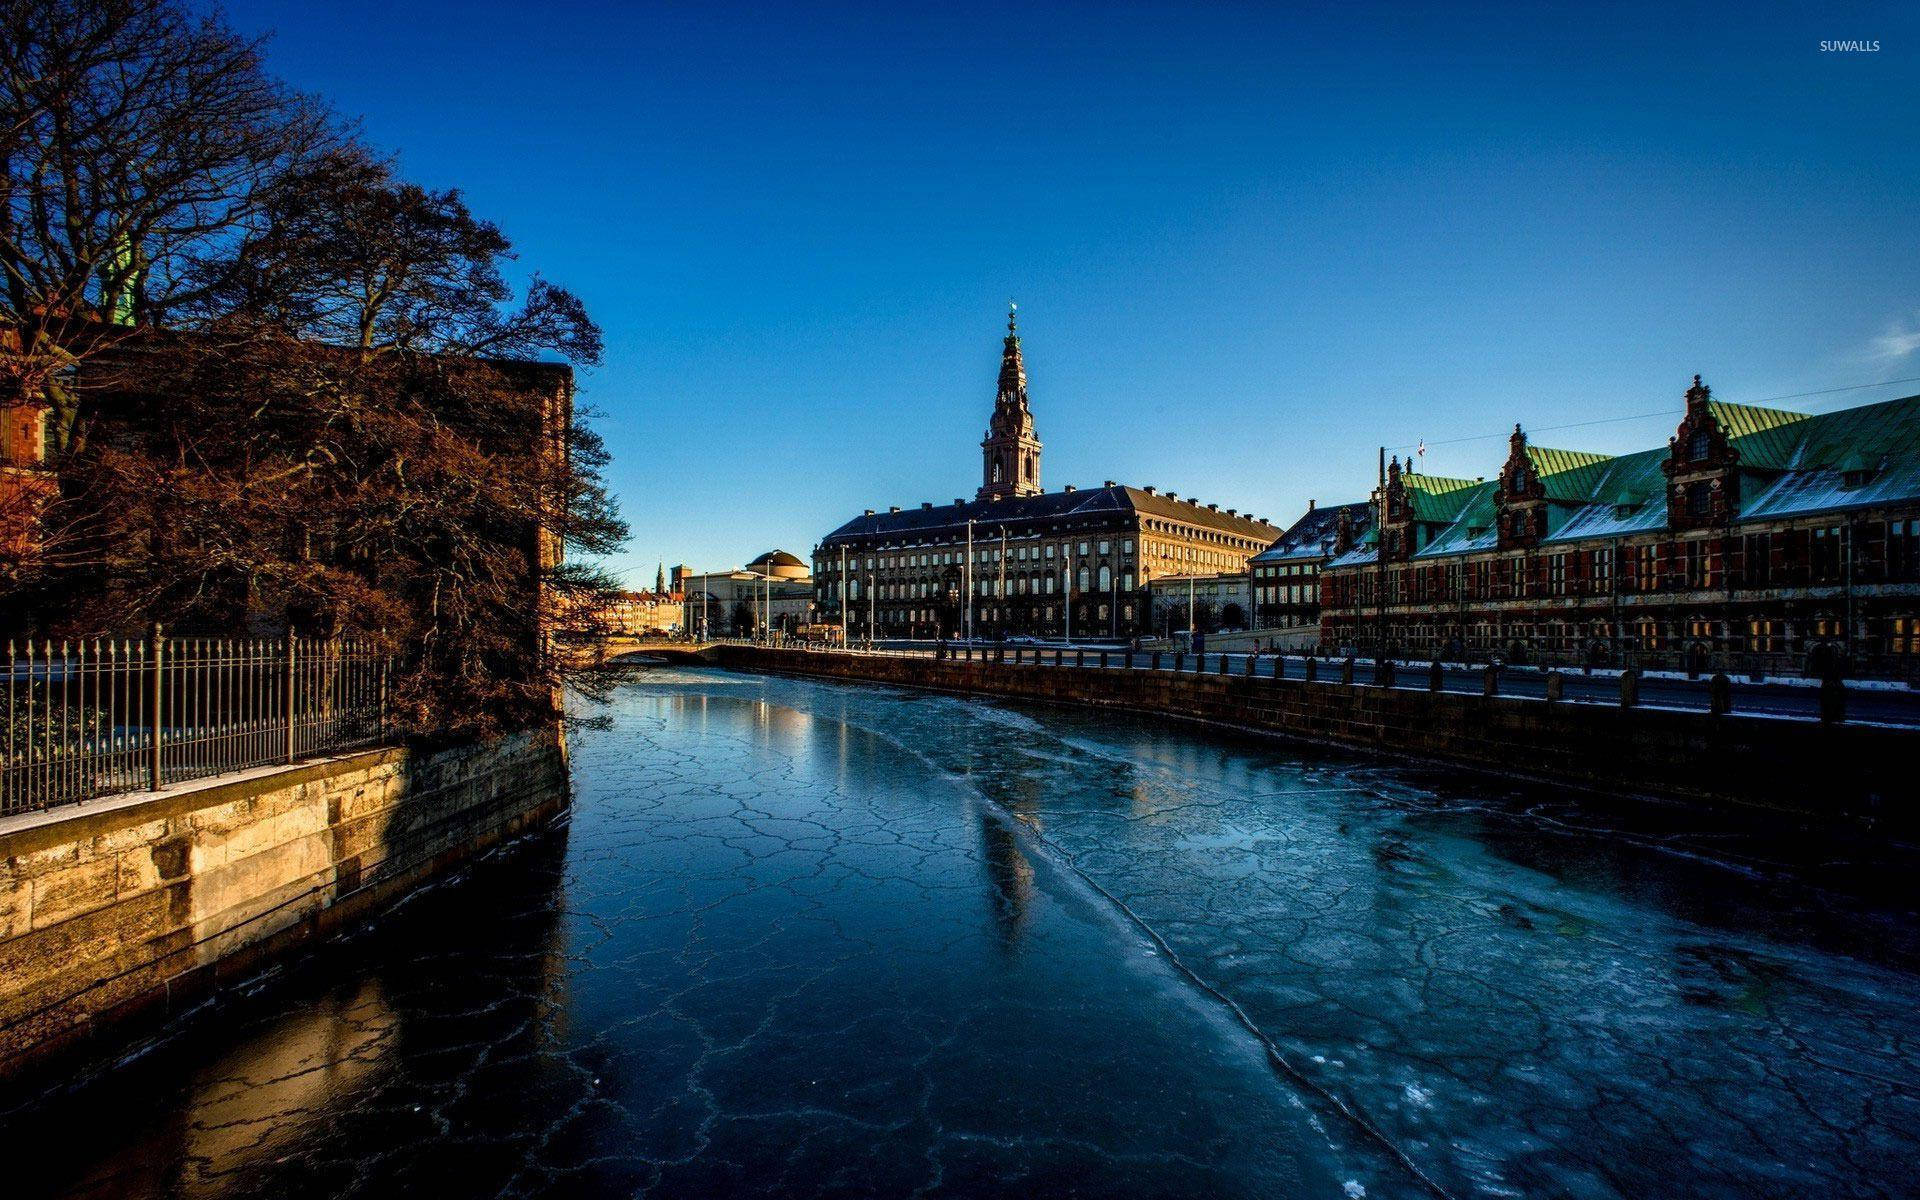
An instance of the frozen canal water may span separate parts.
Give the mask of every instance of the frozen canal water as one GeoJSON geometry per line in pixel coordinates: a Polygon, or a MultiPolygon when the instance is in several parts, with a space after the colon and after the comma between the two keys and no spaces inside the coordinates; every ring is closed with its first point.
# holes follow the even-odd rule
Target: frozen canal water
{"type": "Polygon", "coordinates": [[[1912,854],[1863,856],[1842,843],[1710,824],[1684,808],[1638,807],[1623,815],[1550,792],[1094,713],[711,671],[639,671],[615,693],[607,728],[575,734],[576,810],[570,827],[494,860],[92,1083],[51,1099],[7,1095],[0,1133],[13,1196],[725,1196],[1893,1196],[1920,1189],[1920,955],[1912,854]]]}

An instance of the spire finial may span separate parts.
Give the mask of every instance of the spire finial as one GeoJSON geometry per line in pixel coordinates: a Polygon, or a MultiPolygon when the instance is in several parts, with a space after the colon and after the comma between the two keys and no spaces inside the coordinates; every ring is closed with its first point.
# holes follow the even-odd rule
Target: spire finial
{"type": "Polygon", "coordinates": [[[1016,333],[1017,309],[1017,304],[1010,299],[1008,310],[1008,330],[1010,335],[1016,333]]]}

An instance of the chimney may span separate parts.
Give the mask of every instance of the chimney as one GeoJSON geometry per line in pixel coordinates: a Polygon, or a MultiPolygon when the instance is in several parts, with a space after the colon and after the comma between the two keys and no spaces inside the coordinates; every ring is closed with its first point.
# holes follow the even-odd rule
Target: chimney
{"type": "Polygon", "coordinates": [[[1075,485],[1068,484],[1063,487],[1063,493],[1073,493],[1077,490],[1075,485]]]}
{"type": "Polygon", "coordinates": [[[1209,503],[1205,506],[1211,511],[1216,512],[1220,511],[1219,507],[1217,503],[1209,503]]]}
{"type": "Polygon", "coordinates": [[[1166,495],[1169,500],[1178,501],[1180,498],[1178,493],[1170,490],[1166,495]]]}
{"type": "Polygon", "coordinates": [[[871,508],[864,509],[864,515],[869,517],[875,515],[875,510],[871,508]]]}
{"type": "Polygon", "coordinates": [[[1308,508],[1308,512],[1314,512],[1316,505],[1316,501],[1310,498],[1308,508]]]}
{"type": "Polygon", "coordinates": [[[953,505],[958,508],[963,508],[967,502],[962,498],[956,497],[953,502],[953,505]]]}
{"type": "Polygon", "coordinates": [[[895,505],[893,506],[889,506],[889,513],[897,513],[901,511],[900,506],[895,505]]]}
{"type": "Polygon", "coordinates": [[[1116,486],[1115,480],[1108,479],[1103,482],[1103,487],[1110,489],[1116,486]]]}
{"type": "Polygon", "coordinates": [[[1157,490],[1155,486],[1147,485],[1141,489],[1146,495],[1157,495],[1157,490]]]}
{"type": "Polygon", "coordinates": [[[1227,511],[1228,515],[1233,516],[1238,515],[1236,509],[1232,508],[1228,508],[1227,511]]]}
{"type": "Polygon", "coordinates": [[[922,510],[929,510],[933,507],[932,502],[922,502],[922,510]]]}

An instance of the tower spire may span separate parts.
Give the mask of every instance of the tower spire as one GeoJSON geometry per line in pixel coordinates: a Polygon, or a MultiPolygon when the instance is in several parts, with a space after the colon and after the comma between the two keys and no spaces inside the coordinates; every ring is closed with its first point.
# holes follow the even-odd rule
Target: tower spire
{"type": "Polygon", "coordinates": [[[983,500],[1040,493],[1039,468],[1041,445],[1035,434],[1032,414],[1029,407],[1026,375],[1017,325],[1017,305],[1010,302],[995,402],[983,447],[983,482],[977,497],[983,500]]]}

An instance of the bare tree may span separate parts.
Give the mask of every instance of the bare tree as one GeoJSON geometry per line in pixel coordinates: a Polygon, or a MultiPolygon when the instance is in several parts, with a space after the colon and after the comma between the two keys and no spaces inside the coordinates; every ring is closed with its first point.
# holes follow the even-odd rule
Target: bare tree
{"type": "Polygon", "coordinates": [[[613,583],[591,567],[562,561],[557,545],[603,554],[621,545],[626,533],[600,475],[606,451],[574,406],[569,366],[516,361],[549,356],[580,366],[598,362],[602,337],[576,296],[537,278],[521,296],[504,279],[512,244],[451,190],[433,191],[396,178],[390,164],[336,131],[319,108],[265,74],[256,45],[168,0],[0,0],[0,99],[8,196],[0,234],[0,267],[7,275],[5,385],[56,406],[58,498],[45,503],[27,585],[2,598],[12,617],[52,630],[107,630],[158,617],[180,630],[229,631],[248,621],[328,632],[383,632],[409,665],[394,694],[416,730],[475,732],[510,726],[545,712],[568,669],[545,635],[556,620],[593,614],[613,583]]]}
{"type": "Polygon", "coordinates": [[[62,449],[84,428],[83,398],[57,384],[65,367],[111,341],[113,328],[158,321],[171,307],[191,301],[205,259],[220,256],[262,217],[262,203],[280,176],[338,138],[322,107],[292,92],[265,71],[259,42],[240,37],[212,16],[195,16],[174,0],[0,0],[0,164],[6,192],[0,210],[0,321],[8,340],[0,360],[0,385],[16,396],[44,396],[53,404],[52,441],[62,449]]]}

